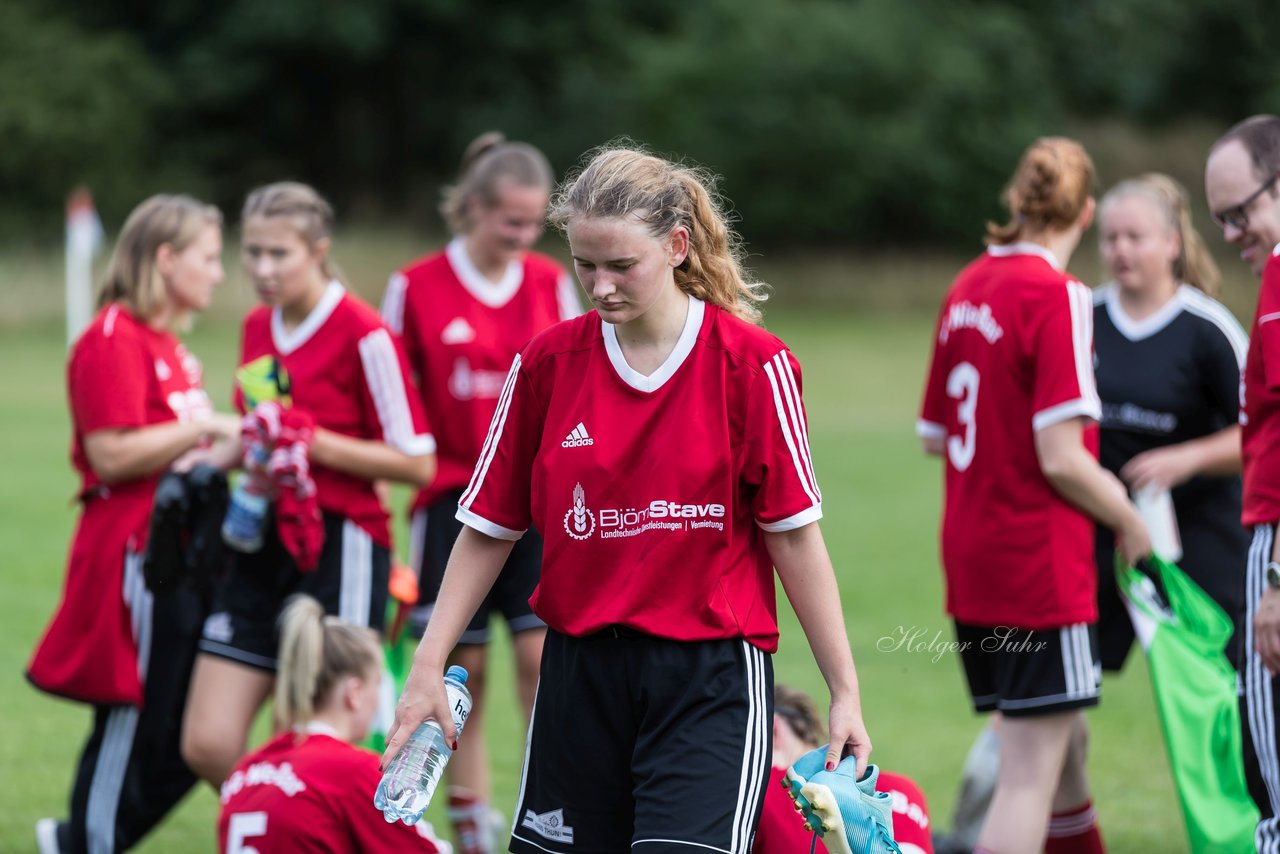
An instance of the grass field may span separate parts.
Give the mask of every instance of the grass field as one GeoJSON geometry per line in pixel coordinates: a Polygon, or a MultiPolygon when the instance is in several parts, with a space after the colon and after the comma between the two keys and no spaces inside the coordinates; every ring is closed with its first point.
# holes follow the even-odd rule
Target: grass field
{"type": "MultiPolygon", "coordinates": [[[[938,463],[922,457],[912,429],[928,344],[930,318],[919,306],[931,303],[955,267],[956,259],[917,262],[910,272],[895,271],[893,282],[930,280],[907,293],[894,285],[845,277],[847,269],[815,272],[829,294],[844,294],[819,306],[791,298],[780,279],[777,304],[769,309],[769,326],[791,344],[803,366],[814,458],[825,499],[824,530],[838,571],[850,639],[860,671],[866,716],[880,765],[915,776],[927,794],[935,823],[946,825],[961,763],[980,722],[969,710],[958,661],[953,653],[882,651],[877,642],[910,631],[949,640],[949,622],[943,617],[936,540],[940,485],[938,463]]],[[[37,817],[63,814],[72,772],[90,721],[86,708],[39,694],[21,678],[28,656],[59,597],[65,552],[75,518],[62,368],[65,351],[62,328],[48,311],[18,311],[39,321],[17,322],[13,313],[25,303],[8,282],[0,299],[1,438],[7,462],[0,483],[0,550],[8,564],[0,575],[0,712],[0,852],[35,850],[30,830],[37,817]]],[[[1143,663],[1138,655],[1122,677],[1106,682],[1102,707],[1089,715],[1093,731],[1091,771],[1104,834],[1112,852],[1184,851],[1183,833],[1143,663]]],[[[187,339],[206,365],[206,384],[218,402],[227,401],[236,334],[235,316],[248,304],[247,287],[234,274],[215,310],[187,339]]],[[[216,800],[211,790],[195,791],[139,850],[152,852],[212,850],[216,800]]],[[[488,735],[496,764],[497,803],[510,814],[522,754],[523,724],[510,715],[490,714],[488,735]]],[[[781,648],[774,662],[778,678],[811,691],[825,702],[824,688],[793,615],[783,603],[781,648]]],[[[389,263],[412,255],[400,244],[364,248],[358,259],[342,258],[357,281],[373,283],[367,294],[375,299],[389,263]]],[[[515,709],[504,644],[498,643],[493,709],[515,709]]],[[[48,265],[33,265],[31,300],[46,307],[54,281],[48,265]]]]}

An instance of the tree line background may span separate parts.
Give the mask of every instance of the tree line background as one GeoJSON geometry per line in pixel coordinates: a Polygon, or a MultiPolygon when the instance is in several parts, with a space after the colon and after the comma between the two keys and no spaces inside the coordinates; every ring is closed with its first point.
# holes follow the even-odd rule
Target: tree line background
{"type": "Polygon", "coordinates": [[[495,128],[541,146],[561,173],[591,146],[629,134],[659,151],[683,153],[721,173],[747,238],[755,244],[919,245],[971,239],[978,220],[999,214],[994,193],[1029,140],[1082,117],[1138,124],[1154,136],[1190,117],[1223,126],[1250,113],[1280,111],[1280,4],[1272,0],[572,0],[158,0],[3,0],[0,4],[0,223],[9,239],[49,240],[60,233],[63,198],[74,183],[89,183],[111,222],[149,192],[186,190],[235,211],[247,188],[286,176],[312,182],[332,198],[343,215],[434,221],[439,185],[451,177],[462,149],[479,131],[495,128]]]}

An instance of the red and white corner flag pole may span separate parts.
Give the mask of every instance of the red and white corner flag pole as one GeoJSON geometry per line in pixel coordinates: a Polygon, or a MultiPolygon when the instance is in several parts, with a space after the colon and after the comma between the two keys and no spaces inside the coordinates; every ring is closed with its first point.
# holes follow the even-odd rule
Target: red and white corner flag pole
{"type": "Polygon", "coordinates": [[[69,346],[88,324],[92,316],[92,268],[94,258],[103,241],[103,228],[94,206],[88,187],[80,186],[73,190],[67,199],[66,226],[66,270],[65,287],[67,340],[69,346]]]}

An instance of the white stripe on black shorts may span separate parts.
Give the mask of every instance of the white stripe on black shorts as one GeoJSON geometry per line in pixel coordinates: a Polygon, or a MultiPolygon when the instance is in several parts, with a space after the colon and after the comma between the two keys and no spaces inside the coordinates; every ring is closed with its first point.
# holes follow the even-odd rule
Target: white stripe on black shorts
{"type": "Polygon", "coordinates": [[[679,642],[622,629],[610,629],[582,639],[548,630],[540,679],[512,831],[511,850],[523,854],[546,852],[683,852],[749,854],[762,807],[771,755],[773,683],[771,657],[742,639],[679,642]]]}
{"type": "Polygon", "coordinates": [[[1100,696],[1101,670],[1095,624],[1080,623],[1058,628],[1035,630],[970,625],[957,621],[955,625],[957,642],[975,711],[999,711],[1011,717],[1042,715],[1097,705],[1100,696]]]}
{"type": "Polygon", "coordinates": [[[278,641],[277,619],[288,596],[301,592],[318,600],[327,614],[338,616],[347,622],[370,627],[380,632],[385,621],[390,565],[389,550],[375,542],[365,530],[351,520],[325,512],[324,516],[325,540],[317,568],[309,572],[300,572],[271,527],[262,549],[254,554],[235,553],[231,570],[215,592],[214,605],[205,623],[198,650],[270,672],[276,670],[278,641]]]}

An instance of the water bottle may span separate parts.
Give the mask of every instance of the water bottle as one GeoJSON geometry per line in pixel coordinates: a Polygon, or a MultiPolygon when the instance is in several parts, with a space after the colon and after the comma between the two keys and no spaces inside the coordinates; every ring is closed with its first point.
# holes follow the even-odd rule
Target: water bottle
{"type": "Polygon", "coordinates": [[[270,503],[270,483],[261,474],[247,473],[239,479],[231,494],[222,528],[222,536],[227,545],[243,553],[256,553],[263,545],[268,510],[270,503]]]}
{"type": "MultiPolygon", "coordinates": [[[[443,775],[443,771],[453,752],[445,741],[443,730],[435,720],[427,720],[420,725],[392,760],[381,780],[374,795],[374,805],[382,811],[387,822],[402,821],[409,826],[416,823],[424,814],[443,775]]],[[[466,669],[456,665],[448,668],[444,680],[454,725],[459,738],[471,708],[471,696],[465,685],[468,675],[466,669]]]]}

